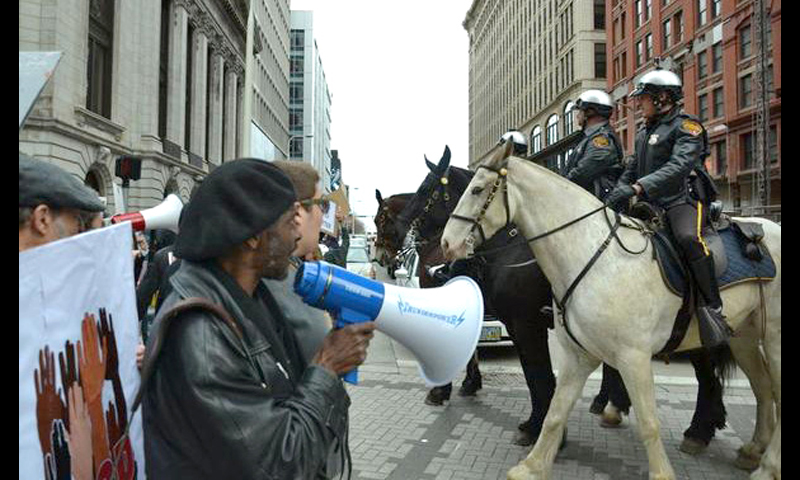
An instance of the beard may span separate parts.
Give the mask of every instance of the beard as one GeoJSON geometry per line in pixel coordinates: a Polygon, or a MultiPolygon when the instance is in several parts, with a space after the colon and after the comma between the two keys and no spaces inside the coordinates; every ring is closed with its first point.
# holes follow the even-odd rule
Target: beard
{"type": "Polygon", "coordinates": [[[284,241],[279,236],[272,236],[269,241],[269,252],[266,259],[265,265],[262,271],[262,277],[270,279],[281,280],[287,279],[290,262],[290,256],[296,247],[297,238],[290,242],[284,241]]]}

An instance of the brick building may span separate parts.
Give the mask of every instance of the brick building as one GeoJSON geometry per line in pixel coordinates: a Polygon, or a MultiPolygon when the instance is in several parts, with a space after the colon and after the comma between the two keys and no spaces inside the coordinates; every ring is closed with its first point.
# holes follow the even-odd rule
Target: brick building
{"type": "MultiPolygon", "coordinates": [[[[757,54],[756,29],[753,23],[754,0],[612,0],[607,2],[606,28],[608,35],[608,89],[617,104],[614,123],[628,153],[632,152],[635,133],[643,120],[634,110],[626,98],[638,77],[653,68],[657,63],[680,74],[684,84],[684,110],[701,118],[709,134],[711,155],[706,162],[720,189],[720,196],[727,210],[749,214],[757,197],[756,182],[755,135],[757,92],[755,81],[757,54]]],[[[781,0],[763,0],[766,5],[765,25],[767,37],[767,68],[765,78],[767,85],[769,112],[769,154],[771,161],[771,214],[780,219],[781,176],[781,0]]]]}

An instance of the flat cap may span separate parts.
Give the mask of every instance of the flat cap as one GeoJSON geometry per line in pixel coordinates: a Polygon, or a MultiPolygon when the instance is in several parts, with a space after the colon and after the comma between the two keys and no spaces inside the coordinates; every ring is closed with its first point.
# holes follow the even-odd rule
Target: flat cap
{"type": "Polygon", "coordinates": [[[290,179],[275,166],[263,160],[245,158],[231,161],[223,164],[206,177],[195,192],[189,203],[182,211],[174,253],[180,258],[197,262],[218,258],[227,253],[234,247],[272,226],[296,201],[296,195],[290,179]]]}
{"type": "Polygon", "coordinates": [[[94,190],[84,185],[74,176],[56,166],[40,160],[29,157],[23,153],[19,153],[19,207],[35,207],[42,204],[55,208],[71,208],[91,212],[99,212],[105,210],[105,206],[94,190]]]}

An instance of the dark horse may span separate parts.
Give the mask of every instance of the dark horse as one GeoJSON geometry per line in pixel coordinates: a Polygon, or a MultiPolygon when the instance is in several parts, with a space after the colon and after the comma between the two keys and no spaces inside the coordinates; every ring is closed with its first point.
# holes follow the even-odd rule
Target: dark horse
{"type": "Polygon", "coordinates": [[[402,247],[404,236],[400,236],[397,227],[397,217],[402,211],[413,196],[413,193],[404,193],[393,195],[385,199],[381,195],[380,191],[376,188],[376,196],[379,206],[374,220],[377,231],[375,247],[376,247],[376,259],[380,265],[386,267],[391,277],[394,278],[394,271],[397,267],[396,261],[398,253],[402,247]]]}
{"type": "MultiPolygon", "coordinates": [[[[463,262],[456,262],[451,268],[450,275],[465,274],[473,278],[480,285],[487,311],[494,313],[505,325],[518,352],[531,397],[531,414],[529,419],[521,424],[514,442],[521,445],[531,445],[537,438],[555,388],[555,383],[547,341],[547,329],[553,320],[541,310],[552,303],[550,284],[536,263],[525,241],[510,228],[499,232],[483,246],[473,259],[463,262]],[[515,288],[521,284],[526,288],[515,288]]],[[[420,286],[436,286],[436,280],[431,278],[428,268],[445,262],[440,245],[440,237],[450,214],[472,178],[473,172],[449,165],[450,152],[447,146],[438,166],[425,159],[430,172],[399,217],[400,233],[413,229],[420,260],[420,286]]],[[[478,365],[469,365],[467,377],[474,376],[478,365]]]]}
{"type": "MultiPolygon", "coordinates": [[[[484,296],[485,305],[495,313],[507,327],[518,353],[531,397],[531,417],[518,427],[520,431],[514,442],[524,445],[535,443],[554,391],[555,383],[547,340],[547,329],[552,326],[552,317],[542,312],[544,307],[549,307],[552,302],[550,284],[536,263],[524,238],[516,233],[515,225],[510,224],[481,245],[476,251],[473,258],[451,268],[451,274],[466,274],[478,281],[484,296]]],[[[450,215],[473,176],[473,172],[449,165],[450,153],[448,147],[438,166],[425,159],[430,172],[398,218],[398,234],[404,236],[408,230],[414,230],[420,258],[420,284],[429,276],[427,267],[443,263],[439,240],[450,215]]],[[[725,428],[725,410],[722,401],[722,380],[728,375],[731,357],[729,348],[725,347],[711,352],[697,351],[690,354],[699,385],[695,413],[681,449],[688,453],[698,453],[706,447],[717,429],[725,428]]],[[[618,404],[631,404],[623,385],[614,386],[614,382],[608,382],[604,376],[604,390],[595,401],[604,404],[609,395],[618,404]]]]}

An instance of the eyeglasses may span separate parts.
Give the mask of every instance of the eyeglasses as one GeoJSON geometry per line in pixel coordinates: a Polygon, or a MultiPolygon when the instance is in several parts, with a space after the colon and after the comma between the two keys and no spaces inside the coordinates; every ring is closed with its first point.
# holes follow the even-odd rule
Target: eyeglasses
{"type": "Polygon", "coordinates": [[[331,201],[327,196],[323,196],[316,199],[309,199],[301,201],[300,204],[307,209],[310,210],[312,205],[318,205],[320,208],[323,214],[327,214],[330,208],[331,201]]]}

